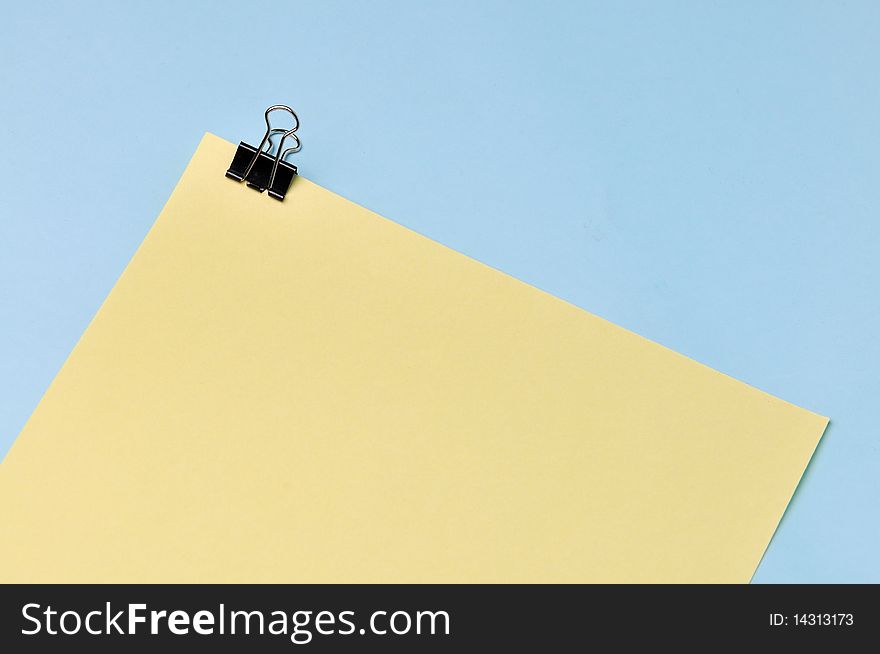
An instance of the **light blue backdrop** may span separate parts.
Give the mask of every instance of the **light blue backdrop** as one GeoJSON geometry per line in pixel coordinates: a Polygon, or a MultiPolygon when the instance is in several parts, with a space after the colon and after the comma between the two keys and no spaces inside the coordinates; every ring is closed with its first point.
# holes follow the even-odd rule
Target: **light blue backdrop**
{"type": "Polygon", "coordinates": [[[416,230],[755,386],[834,419],[755,577],[755,581],[880,581],[880,445],[877,426],[880,391],[878,284],[880,277],[880,4],[804,2],[400,2],[139,2],[6,3],[0,23],[0,136],[6,166],[0,184],[0,454],[6,451],[160,210],[205,130],[234,141],[258,139],[265,105],[288,102],[301,114],[304,148],[298,162],[305,176],[416,230]]]}

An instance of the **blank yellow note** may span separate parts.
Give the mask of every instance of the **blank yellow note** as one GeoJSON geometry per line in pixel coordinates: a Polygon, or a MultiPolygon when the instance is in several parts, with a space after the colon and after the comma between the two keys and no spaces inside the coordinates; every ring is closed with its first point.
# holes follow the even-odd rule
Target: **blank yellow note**
{"type": "Polygon", "coordinates": [[[59,582],[748,582],[826,425],[826,419],[756,390],[431,241],[299,177],[282,204],[223,177],[235,146],[207,134],[158,220],[63,367],[0,468],[0,581],[59,582]]]}

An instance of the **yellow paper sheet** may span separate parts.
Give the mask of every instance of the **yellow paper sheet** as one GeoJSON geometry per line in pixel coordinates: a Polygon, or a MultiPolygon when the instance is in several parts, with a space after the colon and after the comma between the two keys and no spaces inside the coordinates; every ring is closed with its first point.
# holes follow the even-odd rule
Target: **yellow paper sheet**
{"type": "Polygon", "coordinates": [[[45,582],[746,582],[751,578],[828,420],[745,385],[414,233],[299,177],[282,204],[223,178],[235,146],[207,134],[160,217],[53,383],[0,468],[0,581],[45,582]]]}

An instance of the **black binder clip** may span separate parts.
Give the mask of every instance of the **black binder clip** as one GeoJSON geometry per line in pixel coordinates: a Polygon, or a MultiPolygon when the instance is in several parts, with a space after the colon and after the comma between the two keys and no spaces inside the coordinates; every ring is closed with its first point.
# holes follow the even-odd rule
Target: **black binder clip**
{"type": "Polygon", "coordinates": [[[238,182],[246,181],[248,187],[261,192],[268,189],[268,194],[276,200],[283,200],[297,171],[296,166],[283,160],[289,155],[300,151],[302,146],[298,137],[295,133],[299,126],[298,117],[290,107],[283,105],[273,105],[265,111],[266,132],[257,148],[241,141],[225,176],[238,182]],[[294,126],[289,129],[271,128],[269,114],[279,110],[286,111],[294,118],[294,126]],[[275,156],[271,154],[274,148],[273,137],[282,134],[275,156]],[[294,145],[285,149],[284,144],[289,137],[294,141],[294,145]]]}

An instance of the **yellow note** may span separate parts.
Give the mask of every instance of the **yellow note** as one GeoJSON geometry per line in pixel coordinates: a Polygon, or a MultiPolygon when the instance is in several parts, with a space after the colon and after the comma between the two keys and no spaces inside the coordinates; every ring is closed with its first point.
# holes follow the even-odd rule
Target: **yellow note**
{"type": "Polygon", "coordinates": [[[824,430],[826,419],[763,393],[429,240],[298,177],[282,204],[223,178],[235,146],[207,134],[160,217],[54,381],[0,468],[0,580],[31,582],[748,582],[824,430]]]}

